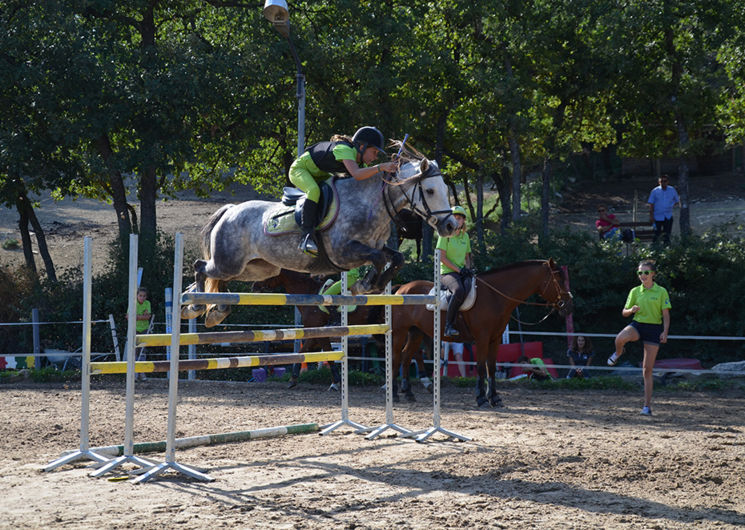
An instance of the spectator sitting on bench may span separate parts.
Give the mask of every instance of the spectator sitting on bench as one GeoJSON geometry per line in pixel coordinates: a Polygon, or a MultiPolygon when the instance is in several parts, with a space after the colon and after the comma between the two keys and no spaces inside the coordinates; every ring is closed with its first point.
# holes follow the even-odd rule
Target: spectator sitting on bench
{"type": "Polygon", "coordinates": [[[521,367],[530,379],[535,379],[540,381],[552,378],[545,366],[545,364],[542,359],[537,357],[533,358],[529,358],[523,354],[517,361],[518,364],[531,364],[534,366],[528,367],[521,367]]]}
{"type": "Polygon", "coordinates": [[[620,223],[614,214],[608,213],[605,206],[602,205],[598,207],[598,218],[595,223],[595,225],[601,240],[607,240],[616,237],[620,237],[620,228],[619,230],[620,223]]]}

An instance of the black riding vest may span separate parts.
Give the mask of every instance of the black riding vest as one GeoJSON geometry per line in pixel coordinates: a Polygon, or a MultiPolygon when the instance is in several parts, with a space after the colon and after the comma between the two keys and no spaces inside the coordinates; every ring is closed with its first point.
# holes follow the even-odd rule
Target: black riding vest
{"type": "Polygon", "coordinates": [[[310,146],[307,150],[316,166],[321,170],[330,173],[348,173],[342,161],[338,160],[334,157],[333,150],[336,145],[342,144],[354,147],[351,143],[341,141],[339,142],[323,141],[310,146]]]}

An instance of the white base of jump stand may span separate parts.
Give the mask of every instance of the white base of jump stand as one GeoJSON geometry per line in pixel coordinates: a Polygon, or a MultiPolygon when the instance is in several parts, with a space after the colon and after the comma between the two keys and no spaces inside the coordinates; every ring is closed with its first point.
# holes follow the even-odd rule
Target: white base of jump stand
{"type": "Polygon", "coordinates": [[[42,471],[48,472],[66,464],[81,460],[89,460],[104,464],[109,463],[111,459],[89,450],[79,450],[61,457],[45,466],[42,471]]]}
{"type": "Polygon", "coordinates": [[[322,427],[322,429],[319,433],[319,435],[326,435],[343,426],[348,426],[354,428],[357,434],[360,434],[371,431],[371,428],[357,423],[351,420],[347,419],[343,419],[322,427]]]}
{"type": "Polygon", "coordinates": [[[161,474],[170,468],[172,470],[198,480],[209,482],[214,481],[214,479],[208,475],[185,465],[174,462],[164,462],[154,466],[131,482],[136,483],[140,483],[145,482],[161,474]]]}
{"type": "Polygon", "coordinates": [[[456,439],[460,441],[471,441],[471,438],[451,432],[441,427],[434,427],[429,429],[414,439],[418,442],[423,442],[435,434],[438,433],[442,434],[448,437],[448,439],[456,439]]]}
{"type": "Polygon", "coordinates": [[[405,436],[411,436],[415,434],[410,430],[400,426],[394,423],[386,423],[376,428],[365,437],[366,439],[371,440],[375,439],[389,429],[393,430],[405,436]]]}
{"type": "Polygon", "coordinates": [[[151,461],[135,455],[123,455],[109,461],[101,467],[90,474],[91,477],[97,478],[127,463],[132,463],[139,466],[144,470],[148,470],[157,465],[157,462],[151,461]]]}

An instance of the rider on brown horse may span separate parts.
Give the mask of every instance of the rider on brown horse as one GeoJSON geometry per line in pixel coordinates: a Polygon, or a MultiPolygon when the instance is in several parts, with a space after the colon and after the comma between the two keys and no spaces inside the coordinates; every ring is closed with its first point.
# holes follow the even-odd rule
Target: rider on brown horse
{"type": "Polygon", "coordinates": [[[460,333],[455,329],[455,322],[460,308],[467,295],[466,283],[470,288],[470,281],[465,281],[473,277],[472,266],[472,258],[470,240],[466,230],[466,210],[461,206],[452,207],[452,213],[458,223],[458,227],[453,235],[449,237],[439,237],[437,245],[440,260],[441,282],[452,294],[447,310],[444,337],[456,338],[460,333]]]}

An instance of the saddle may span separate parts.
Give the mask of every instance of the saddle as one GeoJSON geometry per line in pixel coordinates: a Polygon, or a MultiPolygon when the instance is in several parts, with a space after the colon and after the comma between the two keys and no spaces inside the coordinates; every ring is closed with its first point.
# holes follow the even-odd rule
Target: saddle
{"type": "MultiPolygon", "coordinates": [[[[280,236],[292,233],[300,233],[301,216],[306,195],[303,191],[292,187],[284,187],[281,203],[277,207],[272,209],[265,215],[263,225],[264,233],[269,236],[280,236]]],[[[334,176],[318,185],[321,191],[318,210],[318,218],[314,221],[318,231],[324,231],[332,226],[339,212],[339,201],[334,176]]]]}
{"type": "MultiPolygon", "coordinates": [[[[470,283],[470,287],[466,285],[468,292],[459,310],[461,312],[469,310],[472,308],[476,300],[477,294],[476,282],[474,281],[475,277],[467,279],[466,282],[470,283]]],[[[440,308],[447,308],[452,297],[452,293],[447,290],[440,290],[440,308]]],[[[433,304],[427,304],[426,309],[430,311],[434,311],[434,308],[433,304]]],[[[429,291],[428,295],[434,295],[434,287],[429,291]]]]}

